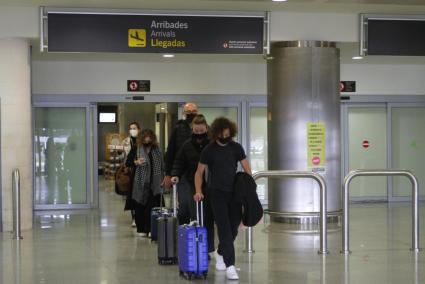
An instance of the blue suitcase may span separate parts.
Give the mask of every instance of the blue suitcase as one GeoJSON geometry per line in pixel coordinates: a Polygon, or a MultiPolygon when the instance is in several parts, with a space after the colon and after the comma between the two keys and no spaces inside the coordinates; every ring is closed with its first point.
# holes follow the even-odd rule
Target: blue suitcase
{"type": "Polygon", "coordinates": [[[207,231],[205,227],[203,227],[203,205],[201,201],[201,210],[202,220],[200,224],[199,219],[199,212],[198,208],[199,202],[197,204],[197,220],[196,225],[192,224],[186,224],[178,227],[178,256],[180,275],[185,277],[190,280],[194,277],[202,277],[206,279],[208,272],[208,246],[207,231]]]}

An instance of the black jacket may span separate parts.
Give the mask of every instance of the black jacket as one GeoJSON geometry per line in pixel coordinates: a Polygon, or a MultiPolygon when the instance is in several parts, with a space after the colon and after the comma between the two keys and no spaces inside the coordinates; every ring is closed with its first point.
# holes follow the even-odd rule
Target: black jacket
{"type": "Polygon", "coordinates": [[[190,139],[192,132],[189,123],[185,120],[179,120],[173,130],[170,137],[166,154],[165,155],[165,169],[166,175],[171,175],[171,171],[173,166],[174,161],[180,149],[186,140],[190,139]]]}
{"type": "Polygon", "coordinates": [[[200,158],[202,151],[209,142],[209,140],[205,140],[205,141],[202,145],[193,143],[192,138],[186,140],[178,153],[176,158],[175,158],[171,172],[171,176],[178,176],[180,179],[183,174],[189,182],[193,185],[194,181],[194,177],[200,158]]]}
{"type": "Polygon", "coordinates": [[[241,202],[243,206],[243,210],[242,221],[245,226],[251,227],[256,225],[261,219],[263,215],[263,209],[258,197],[256,190],[257,186],[254,179],[249,174],[242,172],[237,172],[235,179],[235,195],[234,197],[237,202],[241,202]]]}

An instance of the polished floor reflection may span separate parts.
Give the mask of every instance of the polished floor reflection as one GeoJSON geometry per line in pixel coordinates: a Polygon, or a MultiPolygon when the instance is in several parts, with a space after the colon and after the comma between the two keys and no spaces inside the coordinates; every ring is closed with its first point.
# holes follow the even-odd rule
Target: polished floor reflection
{"type": "MultiPolygon", "coordinates": [[[[147,283],[189,283],[179,276],[177,266],[158,266],[156,246],[147,239],[135,236],[128,212],[123,212],[123,199],[114,193],[109,183],[101,183],[100,210],[57,212],[42,212],[35,217],[34,231],[23,231],[23,240],[19,242],[12,240],[9,233],[0,233],[0,283],[58,283],[62,284],[75,283],[122,284],[147,283]]],[[[314,234],[301,234],[287,233],[283,225],[266,223],[257,226],[254,231],[254,244],[255,252],[251,257],[243,252],[245,240],[242,228],[237,240],[237,267],[239,267],[240,283],[404,283],[425,283],[425,251],[416,254],[409,251],[411,244],[411,211],[408,203],[391,206],[380,204],[352,205],[351,210],[350,239],[351,256],[344,256],[339,253],[341,246],[341,230],[332,230],[328,236],[330,254],[324,257],[317,254],[319,247],[319,236],[314,234]]],[[[208,279],[195,281],[207,283],[222,283],[226,282],[224,273],[214,271],[212,262],[208,279]]],[[[425,207],[423,202],[420,207],[420,246],[425,248],[425,207]]]]}

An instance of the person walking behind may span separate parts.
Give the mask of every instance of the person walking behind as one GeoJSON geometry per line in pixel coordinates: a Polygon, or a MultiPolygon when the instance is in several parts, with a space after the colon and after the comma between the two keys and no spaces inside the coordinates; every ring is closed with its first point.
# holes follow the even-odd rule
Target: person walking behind
{"type": "MultiPolygon", "coordinates": [[[[136,155],[137,150],[137,146],[141,140],[141,130],[140,125],[136,122],[131,122],[128,127],[129,136],[122,141],[122,143],[124,154],[124,164],[126,161],[128,156],[131,155],[133,160],[136,155]]],[[[132,227],[136,227],[135,218],[135,207],[131,197],[132,193],[131,190],[126,197],[126,201],[124,209],[126,211],[131,211],[132,223],[132,227]]],[[[132,179],[134,178],[134,174],[133,175],[132,179]]],[[[132,172],[134,172],[134,167],[132,172]]],[[[133,180],[132,183],[133,185],[133,180]]]]}
{"type": "MultiPolygon", "coordinates": [[[[184,119],[178,121],[171,134],[166,154],[165,155],[165,169],[166,175],[164,179],[164,187],[168,189],[171,185],[171,172],[176,158],[179,151],[186,140],[190,139],[192,134],[191,125],[193,119],[196,115],[198,110],[196,104],[192,103],[185,103],[183,110],[183,115],[184,119]]],[[[189,183],[184,176],[178,183],[178,200],[179,204],[178,219],[182,220],[190,218],[190,212],[183,208],[189,208],[189,205],[187,203],[191,196],[190,191],[190,187],[189,183]],[[180,210],[181,207],[184,210],[180,210]]]]}
{"type": "MultiPolygon", "coordinates": [[[[199,161],[202,150],[208,145],[210,141],[208,137],[208,126],[205,117],[199,114],[195,116],[192,122],[192,137],[185,142],[179,152],[174,162],[171,173],[172,175],[172,183],[178,183],[182,177],[186,178],[190,186],[189,191],[190,194],[186,195],[187,201],[180,204],[179,211],[187,212],[187,214],[180,214],[179,224],[188,224],[192,220],[196,220],[196,207],[192,197],[195,193],[195,183],[194,185],[195,174],[199,161]]],[[[208,235],[208,248],[209,254],[215,250],[214,241],[214,221],[212,209],[210,204],[208,191],[205,181],[202,187],[202,191],[205,197],[204,204],[204,224],[207,229],[208,235]]]]}
{"type": "Polygon", "coordinates": [[[215,252],[216,264],[216,270],[226,270],[226,275],[229,280],[238,280],[239,278],[235,266],[235,254],[234,241],[237,235],[242,213],[242,204],[234,200],[234,181],[237,169],[238,161],[246,173],[252,175],[250,165],[246,158],[245,151],[241,145],[233,140],[237,133],[237,128],[235,123],[224,117],[220,117],[215,119],[211,126],[212,142],[202,151],[199,164],[195,176],[195,186],[196,192],[194,196],[195,201],[199,201],[205,198],[202,192],[203,176],[207,165],[209,170],[208,184],[211,202],[218,233],[219,243],[218,248],[215,252]]]}
{"type": "Polygon", "coordinates": [[[155,134],[151,129],[146,129],[141,132],[141,138],[134,155],[129,154],[126,161],[126,166],[135,166],[135,171],[131,198],[135,205],[135,218],[138,236],[148,237],[151,229],[150,216],[152,208],[160,205],[160,202],[162,190],[163,172],[164,168],[162,155],[157,144],[157,139],[155,134]]]}

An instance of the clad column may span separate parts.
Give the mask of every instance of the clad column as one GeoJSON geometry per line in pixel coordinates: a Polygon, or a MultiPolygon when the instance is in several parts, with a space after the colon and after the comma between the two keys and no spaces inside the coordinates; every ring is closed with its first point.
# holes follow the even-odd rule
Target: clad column
{"type": "MultiPolygon", "coordinates": [[[[311,41],[296,41],[292,42],[275,42],[271,48],[271,58],[268,62],[268,120],[269,170],[287,170],[316,171],[324,176],[327,186],[327,204],[328,212],[334,212],[338,214],[341,209],[340,195],[341,179],[340,134],[339,61],[339,50],[335,47],[335,43],[311,41]]],[[[307,179],[292,179],[287,178],[270,180],[269,191],[269,211],[274,212],[284,212],[280,216],[301,218],[306,217],[311,218],[317,216],[320,209],[319,196],[319,187],[315,181],[307,179]]]]}
{"type": "Polygon", "coordinates": [[[1,137],[1,177],[2,211],[3,231],[11,231],[13,222],[12,217],[12,172],[14,168],[20,169],[21,185],[21,228],[24,230],[32,227],[33,202],[32,193],[33,189],[32,182],[32,154],[31,123],[31,102],[30,79],[30,57],[28,40],[20,39],[0,39],[0,71],[1,137]]]}

